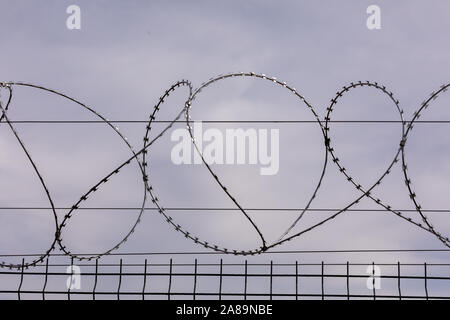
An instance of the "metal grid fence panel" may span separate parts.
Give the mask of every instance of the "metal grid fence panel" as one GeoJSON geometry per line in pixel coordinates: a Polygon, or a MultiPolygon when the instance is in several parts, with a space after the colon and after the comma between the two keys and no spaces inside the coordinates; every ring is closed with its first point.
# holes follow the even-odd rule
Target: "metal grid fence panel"
{"type": "Polygon", "coordinates": [[[44,264],[31,268],[18,269],[0,269],[0,295],[2,299],[40,299],[44,300],[59,299],[73,300],[78,299],[96,300],[101,299],[150,299],[225,300],[229,299],[244,300],[258,299],[263,300],[285,299],[290,300],[317,299],[340,299],[344,300],[357,299],[417,299],[421,300],[442,299],[450,299],[450,264],[419,264],[331,263],[302,263],[298,261],[294,263],[251,263],[246,260],[238,263],[226,263],[221,259],[214,263],[200,263],[196,258],[190,263],[176,263],[171,259],[164,263],[156,263],[144,258],[139,262],[129,262],[125,259],[118,257],[112,262],[98,259],[75,264],[65,257],[56,258],[50,257],[44,264]]]}

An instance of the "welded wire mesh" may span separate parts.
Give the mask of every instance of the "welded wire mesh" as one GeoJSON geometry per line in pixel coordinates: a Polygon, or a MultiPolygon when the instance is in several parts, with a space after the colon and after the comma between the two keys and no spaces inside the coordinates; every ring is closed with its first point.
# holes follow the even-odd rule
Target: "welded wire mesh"
{"type": "Polygon", "coordinates": [[[196,259],[189,263],[176,263],[171,259],[164,263],[154,262],[148,258],[132,262],[124,256],[107,261],[102,259],[87,261],[76,264],[66,257],[49,257],[44,263],[33,268],[11,269],[0,269],[0,295],[2,299],[87,299],[91,300],[102,299],[183,299],[194,300],[198,299],[225,300],[229,299],[246,300],[258,299],[269,300],[283,299],[292,300],[315,299],[416,299],[422,300],[441,299],[450,299],[450,264],[404,263],[386,263],[382,264],[370,263],[304,263],[297,261],[290,263],[277,263],[272,261],[265,263],[252,263],[245,260],[238,263],[226,263],[221,259],[214,263],[203,263],[196,259]]]}

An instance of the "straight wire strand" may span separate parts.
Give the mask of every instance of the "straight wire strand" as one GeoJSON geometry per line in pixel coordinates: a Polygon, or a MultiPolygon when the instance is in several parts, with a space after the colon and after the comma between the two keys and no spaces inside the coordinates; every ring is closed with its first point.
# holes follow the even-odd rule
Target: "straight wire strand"
{"type": "MultiPolygon", "coordinates": [[[[308,123],[313,124],[318,122],[314,120],[191,120],[194,122],[200,121],[203,123],[250,123],[248,124],[257,123],[265,123],[288,124],[308,123]]],[[[95,120],[44,120],[11,120],[10,123],[15,124],[91,124],[105,124],[105,121],[95,120]]],[[[360,124],[358,123],[391,124],[400,124],[404,122],[408,123],[412,121],[388,120],[330,120],[329,123],[360,124]]],[[[413,123],[432,124],[450,124],[450,120],[418,120],[413,123]]],[[[137,124],[148,123],[148,120],[107,120],[111,123],[122,123],[137,124]]],[[[170,123],[180,123],[185,124],[185,120],[170,121],[172,120],[154,120],[153,123],[161,123],[165,124],[170,123]]],[[[320,122],[324,123],[327,121],[322,121],[320,122]]]]}
{"type": "MultiPolygon", "coordinates": [[[[145,269],[145,263],[123,263],[123,267],[141,267],[145,269]]],[[[97,259],[95,264],[89,263],[80,263],[76,266],[83,267],[96,267],[96,272],[98,272],[98,263],[97,259]]],[[[169,263],[147,263],[148,268],[153,267],[168,267],[169,263]]],[[[450,267],[450,263],[427,263],[426,266],[441,267],[450,267]]],[[[220,263],[198,263],[199,267],[220,267],[220,263]]],[[[48,267],[70,267],[70,263],[53,263],[48,265],[48,267]]],[[[195,263],[173,263],[173,266],[178,267],[193,267],[195,263]]],[[[245,265],[241,263],[222,263],[222,267],[225,266],[242,267],[245,265]]],[[[252,266],[267,267],[271,265],[268,263],[248,263],[248,266],[252,266]]],[[[292,263],[273,263],[273,266],[282,267],[292,267],[292,263]]],[[[101,267],[119,267],[120,264],[116,263],[102,263],[101,267]]],[[[297,263],[297,266],[320,266],[320,263],[297,263]]],[[[412,266],[416,267],[419,266],[423,267],[423,263],[402,263],[402,266],[412,266]]],[[[396,267],[398,263],[377,263],[377,266],[383,266],[396,267]]],[[[326,263],[325,266],[346,266],[348,263],[326,263]]],[[[367,266],[371,263],[349,263],[349,266],[367,266]]],[[[33,270],[37,270],[41,268],[45,269],[47,265],[38,265],[33,270]]],[[[0,271],[0,273],[7,274],[12,273],[9,271],[0,271]]]]}
{"type": "MultiPolygon", "coordinates": [[[[335,208],[277,208],[242,208],[245,210],[258,212],[267,211],[290,212],[306,211],[307,212],[333,212],[341,209],[335,208]]],[[[165,211],[214,211],[218,212],[225,211],[239,211],[239,208],[215,207],[166,207],[165,211]]],[[[141,208],[135,207],[85,207],[76,209],[81,212],[90,210],[103,211],[111,210],[112,212],[116,212],[122,210],[126,211],[141,210],[141,208]]],[[[9,206],[11,207],[0,207],[0,214],[6,214],[9,212],[1,212],[7,210],[12,210],[16,211],[23,210],[53,210],[49,207],[29,207],[19,206],[15,207],[9,206]]],[[[365,212],[369,213],[374,212],[389,212],[385,209],[365,208],[358,209],[348,209],[347,212],[365,212]]],[[[421,212],[434,213],[450,213],[450,209],[422,209],[421,212]]],[[[417,209],[394,209],[396,210],[406,212],[417,212],[417,209]]],[[[55,207],[54,210],[70,210],[72,207],[55,207]]],[[[143,211],[157,211],[159,208],[146,207],[143,211]]],[[[28,212],[14,212],[14,214],[21,213],[28,214],[28,212]]],[[[94,212],[89,212],[89,214],[96,213],[94,212]]]]}
{"type": "MultiPolygon", "coordinates": [[[[261,254],[310,254],[343,253],[389,253],[412,252],[440,252],[445,253],[450,252],[450,249],[433,249],[428,249],[347,249],[313,250],[297,250],[275,251],[268,251],[261,254]]],[[[180,252],[174,251],[172,252],[132,252],[112,253],[108,256],[129,256],[162,255],[222,255],[225,253],[219,252],[204,251],[190,252],[186,251],[180,252]]],[[[0,257],[27,257],[40,256],[40,253],[33,253],[27,254],[0,254],[0,257]]],[[[95,255],[95,253],[76,253],[80,256],[86,256],[95,255]]],[[[67,256],[64,254],[51,254],[48,256],[67,256]]]]}
{"type": "MultiPolygon", "coordinates": [[[[273,293],[271,296],[281,298],[294,298],[296,293],[273,293]]],[[[121,292],[121,296],[139,296],[143,293],[139,290],[135,291],[125,291],[121,292]]],[[[373,297],[372,294],[352,294],[349,298],[364,299],[369,299],[373,297]]],[[[299,297],[321,298],[323,294],[317,293],[300,293],[299,297]]],[[[192,292],[190,291],[183,292],[182,290],[177,292],[172,292],[170,295],[184,297],[192,296],[192,292]]],[[[403,295],[402,298],[407,299],[426,300],[426,297],[422,295],[403,295]]],[[[450,300],[450,296],[440,295],[430,296],[428,300],[450,300]]],[[[248,296],[258,298],[267,298],[271,295],[267,293],[249,293],[248,296]]],[[[383,299],[393,299],[397,300],[399,299],[398,295],[392,294],[384,294],[376,296],[383,299]]],[[[347,294],[330,294],[324,294],[324,298],[346,298],[347,294]]],[[[158,292],[146,292],[145,296],[161,296],[168,293],[160,291],[158,292]]],[[[234,297],[239,296],[243,293],[237,291],[235,292],[229,292],[223,293],[223,296],[234,297]]],[[[72,294],[74,295],[85,296],[91,295],[92,291],[77,291],[72,294]]],[[[49,295],[60,295],[66,293],[66,291],[50,290],[46,292],[49,295]]],[[[118,293],[111,291],[99,291],[98,294],[108,296],[114,296],[118,293]]],[[[22,290],[21,293],[26,294],[40,294],[41,290],[22,290]]],[[[216,294],[216,292],[205,292],[198,292],[196,296],[211,296],[216,294]]],[[[18,291],[10,290],[0,290],[0,294],[14,294],[18,291]]]]}

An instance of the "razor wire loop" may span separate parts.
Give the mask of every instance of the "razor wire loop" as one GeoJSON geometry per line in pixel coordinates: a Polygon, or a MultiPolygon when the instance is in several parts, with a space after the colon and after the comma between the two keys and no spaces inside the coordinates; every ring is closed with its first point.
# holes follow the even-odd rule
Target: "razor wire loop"
{"type": "Polygon", "coordinates": [[[449,248],[450,241],[436,230],[429,221],[418,202],[416,194],[412,188],[412,181],[408,174],[405,153],[405,147],[409,134],[413,127],[414,122],[419,118],[421,114],[442,92],[446,92],[450,84],[443,85],[422,104],[405,130],[406,122],[403,117],[404,113],[391,92],[376,82],[362,82],[352,83],[338,92],[327,109],[324,126],[314,109],[296,89],[272,77],[261,74],[240,72],[222,75],[210,79],[194,91],[190,82],[186,80],[178,81],[167,90],[160,98],[149,118],[144,137],[144,146],[136,152],[127,139],[112,122],[105,118],[92,108],[65,94],[41,86],[19,82],[0,82],[0,89],[7,88],[9,92],[8,100],[4,109],[0,100],[0,124],[4,119],[22,148],[46,192],[47,197],[51,205],[56,227],[55,237],[50,247],[46,252],[30,262],[18,264],[9,264],[0,261],[0,267],[14,268],[19,270],[42,263],[55,248],[57,242],[60,250],[73,259],[86,260],[98,259],[118,249],[134,232],[141,219],[144,210],[148,192],[158,211],[175,230],[182,233],[185,237],[206,248],[226,254],[241,255],[251,255],[258,254],[298,237],[316,228],[347,211],[366,196],[382,207],[418,227],[433,234],[449,248]],[[262,233],[253,221],[216,175],[205,160],[195,141],[190,120],[190,110],[197,95],[206,87],[221,80],[234,77],[251,77],[263,79],[279,85],[289,90],[304,102],[310,110],[319,125],[324,138],[325,153],[322,173],[311,198],[296,219],[277,241],[268,246],[262,233]],[[8,117],[7,112],[13,97],[12,86],[21,86],[34,88],[55,94],[74,102],[92,113],[113,129],[124,142],[131,152],[132,156],[107,175],[85,193],[71,208],[59,224],[52,198],[43,178],[31,156],[8,117]],[[186,120],[186,126],[191,138],[192,143],[199,154],[203,162],[221,188],[235,204],[252,225],[260,237],[263,245],[257,249],[245,251],[223,248],[194,236],[188,231],[176,223],[161,205],[155,194],[153,187],[149,182],[147,149],[162,136],[179,120],[184,112],[186,120]],[[402,137],[397,151],[394,158],[388,167],[372,186],[366,189],[355,180],[339,159],[331,142],[330,129],[331,114],[343,94],[357,87],[372,87],[386,94],[393,101],[400,116],[402,127],[402,137]],[[136,220],[127,234],[112,248],[102,253],[89,256],[74,254],[63,244],[62,233],[68,221],[79,208],[83,201],[105,184],[124,167],[136,160],[142,175],[144,186],[144,194],[141,208],[136,220]],[[361,192],[360,196],[355,200],[329,217],[301,231],[287,237],[289,233],[308,210],[320,187],[327,168],[328,152],[339,170],[354,187],[361,192]],[[398,210],[394,210],[380,199],[373,196],[372,192],[391,171],[394,165],[399,162],[400,152],[402,159],[402,168],[409,194],[424,224],[419,223],[408,217],[398,210]],[[189,90],[189,96],[184,106],[175,119],[170,122],[157,136],[150,141],[149,137],[152,125],[161,106],[170,93],[182,86],[187,86],[189,90]],[[142,161],[138,158],[142,153],[142,161]]]}
{"type": "MultiPolygon", "coordinates": [[[[148,138],[143,140],[147,142],[145,143],[143,148],[136,152],[130,144],[127,138],[121,134],[118,128],[113,126],[109,121],[103,118],[103,120],[109,124],[123,139],[129,148],[133,155],[106,176],[95,185],[74,204],[72,208],[65,217],[61,224],[60,229],[61,231],[65,226],[65,221],[70,218],[73,212],[74,211],[79,208],[80,203],[86,200],[90,194],[97,191],[100,186],[107,183],[112,176],[118,174],[122,168],[130,164],[132,160],[136,160],[137,163],[142,174],[144,186],[144,198],[137,219],[129,231],[122,240],[117,243],[114,247],[100,254],[87,256],[81,256],[70,252],[62,243],[61,237],[58,237],[58,242],[62,251],[67,254],[79,260],[86,260],[97,259],[112,252],[113,251],[119,249],[120,246],[127,241],[134,232],[137,226],[140,222],[144,211],[147,195],[147,190],[150,190],[146,173],[144,169],[145,160],[141,161],[137,158],[141,154],[145,155],[148,148],[168,130],[179,117],[178,116],[158,135],[152,141],[148,142],[148,138]]],[[[191,93],[191,85],[189,81],[183,80],[172,85],[160,99],[158,103],[154,106],[153,112],[149,119],[154,118],[155,113],[159,110],[160,106],[164,101],[164,98],[168,96],[170,92],[183,85],[187,85],[191,93]]]]}
{"type": "MultiPolygon", "coordinates": [[[[66,227],[68,219],[72,217],[74,211],[79,208],[80,202],[87,200],[89,194],[95,192],[102,183],[106,183],[111,175],[118,173],[117,168],[114,172],[103,179],[92,188],[75,203],[64,217],[59,225],[55,235],[55,239],[60,249],[66,254],[79,260],[96,258],[110,252],[111,250],[106,251],[105,253],[90,257],[81,257],[71,253],[63,243],[61,235],[64,227],[66,227]]],[[[132,153],[135,154],[135,152],[125,136],[120,132],[118,128],[112,125],[108,120],[93,109],[85,104],[64,94],[39,86],[22,83],[11,83],[11,85],[26,86],[50,92],[63,97],[79,105],[101,119],[106,124],[110,126],[119,136],[125,143],[132,153]]],[[[133,226],[128,234],[113,248],[118,248],[122,243],[126,241],[128,237],[134,230],[145,207],[146,193],[144,190],[144,197],[142,206],[136,222],[133,226]]],[[[138,164],[140,164],[138,160],[138,164]]]]}
{"type": "Polygon", "coordinates": [[[58,219],[55,208],[54,203],[52,199],[48,188],[45,183],[43,178],[31,156],[20,137],[19,136],[17,131],[7,116],[7,112],[13,97],[13,92],[12,87],[10,83],[2,83],[1,88],[7,88],[9,92],[8,100],[4,109],[0,100],[0,107],[2,114],[0,117],[0,125],[4,119],[5,120],[13,134],[16,140],[17,140],[29,161],[41,184],[44,189],[47,198],[50,204],[54,219],[55,223],[55,236],[47,251],[43,254],[34,259],[30,262],[25,263],[24,258],[21,264],[6,263],[5,261],[0,261],[0,267],[7,267],[11,269],[15,268],[19,270],[25,268],[32,266],[36,266],[38,263],[42,263],[47,256],[54,250],[59,229],[58,224],[58,219]]]}
{"type": "MultiPolygon", "coordinates": [[[[375,188],[380,185],[383,179],[390,173],[393,166],[399,162],[400,153],[402,153],[402,158],[404,161],[404,149],[409,131],[405,129],[406,122],[403,117],[404,112],[399,105],[399,101],[395,99],[393,93],[387,90],[385,86],[382,86],[375,82],[361,82],[352,83],[348,86],[344,86],[342,90],[337,93],[335,98],[331,100],[331,105],[327,110],[327,114],[325,118],[326,123],[325,124],[326,129],[325,131],[328,148],[333,161],[337,166],[339,170],[354,187],[366,197],[374,201],[374,202],[388,211],[426,231],[430,232],[446,245],[448,246],[448,238],[447,240],[429,224],[425,215],[420,210],[420,206],[416,204],[416,209],[421,214],[423,221],[428,225],[425,226],[404,215],[401,211],[392,209],[390,205],[386,204],[380,199],[373,196],[371,192],[375,188]],[[335,149],[331,145],[330,130],[329,123],[331,119],[331,114],[340,98],[346,92],[358,87],[372,87],[378,89],[389,97],[393,102],[399,114],[402,126],[402,137],[400,141],[399,146],[393,160],[385,171],[380,177],[367,191],[350,175],[349,171],[343,165],[341,161],[336,154],[335,149]]],[[[362,197],[352,202],[349,208],[359,202],[362,197]]],[[[408,128],[411,127],[414,122],[418,117],[415,117],[409,124],[408,128]]],[[[407,185],[411,185],[411,180],[406,177],[405,180],[407,185]]],[[[410,198],[415,200],[415,196],[411,195],[412,191],[410,189],[410,198]]],[[[402,166],[404,172],[406,169],[406,165],[402,166]]],[[[419,116],[416,111],[416,116],[419,116]]]]}
{"type": "Polygon", "coordinates": [[[426,225],[425,229],[426,229],[433,234],[442,242],[448,247],[450,247],[450,242],[449,238],[444,236],[438,232],[435,228],[429,221],[428,217],[423,213],[422,208],[418,202],[418,198],[412,187],[412,180],[408,173],[408,167],[406,161],[405,151],[405,147],[409,134],[413,128],[413,124],[420,118],[422,112],[429,107],[431,102],[437,99],[441,93],[446,92],[450,86],[450,83],[441,86],[439,90],[431,93],[429,98],[426,101],[422,102],[421,106],[418,111],[415,112],[411,121],[408,126],[404,136],[401,143],[402,159],[402,170],[404,175],[405,181],[409,194],[409,196],[413,203],[417,211],[420,215],[423,221],[426,225]]]}
{"type": "MultiPolygon", "coordinates": [[[[385,176],[389,174],[394,165],[399,162],[400,153],[402,153],[402,158],[403,164],[402,169],[405,175],[405,180],[407,185],[411,185],[411,179],[408,178],[406,171],[407,167],[404,158],[404,149],[409,132],[412,128],[413,123],[420,116],[420,112],[430,100],[435,100],[438,94],[446,91],[450,84],[441,86],[441,89],[435,93],[432,93],[429,99],[422,104],[422,108],[417,112],[414,113],[414,117],[409,125],[410,129],[405,130],[405,126],[406,122],[403,118],[404,111],[399,107],[399,101],[395,99],[393,93],[387,90],[385,86],[381,86],[376,82],[365,82],[359,81],[355,83],[351,82],[349,86],[344,86],[342,90],[336,93],[335,98],[331,100],[331,105],[327,109],[327,114],[325,117],[325,128],[324,132],[325,143],[332,158],[332,160],[337,166],[339,170],[356,189],[360,191],[362,195],[345,207],[327,218],[314,225],[276,243],[271,247],[273,247],[295,238],[318,227],[326,222],[335,218],[342,213],[349,210],[352,206],[360,202],[362,198],[367,197],[371,199],[376,203],[388,211],[393,213],[399,217],[420,228],[431,233],[435,236],[448,247],[450,247],[449,239],[443,236],[430,225],[425,226],[404,215],[401,211],[392,209],[390,205],[384,204],[381,199],[374,197],[371,193],[376,186],[380,185],[385,176]],[[373,87],[387,94],[394,103],[401,119],[402,127],[402,136],[397,153],[385,172],[381,176],[371,187],[366,190],[359,184],[354,179],[348,172],[336,155],[335,149],[331,145],[331,139],[329,133],[330,129],[329,124],[331,120],[331,113],[340,97],[346,92],[357,87],[373,87]]],[[[421,215],[423,220],[427,221],[426,217],[421,210],[421,207],[415,202],[416,209],[421,215]]],[[[411,200],[417,198],[412,190],[409,190],[411,200]]]]}
{"type": "MultiPolygon", "coordinates": [[[[324,142],[327,149],[331,156],[332,160],[337,166],[339,170],[346,178],[349,182],[353,184],[356,189],[362,192],[362,195],[357,198],[342,209],[317,223],[305,229],[279,241],[272,246],[273,247],[298,237],[316,228],[346,212],[353,206],[361,201],[365,197],[369,197],[373,199],[371,192],[376,186],[380,185],[385,176],[389,174],[394,164],[398,162],[398,156],[400,153],[400,148],[394,158],[394,159],[390,164],[387,169],[367,191],[351,177],[346,168],[341,163],[339,159],[336,155],[335,149],[332,146],[330,135],[330,128],[329,124],[331,120],[331,114],[338,101],[343,95],[344,93],[349,91],[354,88],[361,87],[373,87],[387,94],[394,103],[400,115],[402,125],[402,129],[404,127],[403,110],[400,109],[398,100],[396,100],[391,92],[387,91],[385,86],[379,86],[377,82],[364,82],[360,81],[343,87],[341,91],[337,92],[335,97],[331,101],[331,105],[327,108],[327,112],[325,118],[325,125],[323,129],[324,137],[324,142]]],[[[404,128],[401,135],[404,136],[404,128]]],[[[375,200],[377,204],[379,199],[375,200]]]]}
{"type": "MultiPolygon", "coordinates": [[[[185,115],[186,117],[186,125],[190,135],[192,143],[194,146],[196,151],[199,155],[210,173],[221,188],[239,209],[243,215],[247,218],[260,237],[262,242],[262,247],[257,252],[264,251],[268,249],[266,241],[262,233],[254,221],[250,217],[238,202],[236,198],[231,194],[226,186],[221,181],[217,174],[215,174],[211,167],[204,158],[201,150],[199,149],[194,137],[190,120],[190,111],[192,107],[192,103],[201,91],[212,84],[225,79],[235,77],[251,77],[266,80],[279,85],[287,89],[297,96],[307,107],[312,113],[315,119],[319,125],[323,133],[323,128],[319,117],[314,109],[298,91],[294,88],[289,86],[286,82],[282,82],[273,77],[269,77],[264,74],[257,74],[253,72],[249,73],[242,72],[238,73],[232,73],[224,75],[219,75],[218,77],[209,79],[208,81],[200,85],[200,86],[192,95],[188,101],[185,115]]],[[[299,216],[285,233],[281,235],[280,239],[286,235],[295,225],[309,208],[313,200],[314,200],[319,189],[325,173],[327,161],[327,152],[325,148],[324,157],[324,162],[321,175],[312,195],[299,216]]]]}
{"type": "MultiPolygon", "coordinates": [[[[67,226],[67,222],[72,216],[74,211],[78,209],[80,204],[87,199],[90,194],[98,190],[101,185],[106,183],[112,175],[116,174],[125,166],[129,164],[135,158],[145,178],[145,175],[141,163],[138,158],[141,153],[145,153],[147,148],[172,126],[176,119],[167,126],[157,137],[138,152],[136,152],[123,134],[109,120],[105,118],[93,109],[77,100],[59,92],[43,87],[30,84],[16,82],[6,83],[6,87],[10,88],[10,98],[5,109],[2,108],[2,114],[1,121],[4,117],[15,134],[20,143],[24,147],[20,140],[11,123],[6,116],[6,110],[11,100],[12,94],[11,86],[25,86],[43,90],[63,97],[83,107],[97,116],[105,123],[111,127],[122,139],[134,155],[119,166],[96,184],[75,203],[64,217],[61,223],[56,229],[54,241],[46,253],[29,263],[21,264],[8,264],[4,262],[0,262],[0,267],[6,267],[19,269],[23,266],[34,266],[38,263],[42,262],[55,248],[56,241],[62,251],[73,258],[80,260],[86,260],[97,259],[119,248],[131,235],[140,221],[145,207],[146,195],[147,197],[146,189],[144,189],[144,199],[137,219],[131,229],[123,239],[111,249],[99,254],[88,256],[82,256],[73,253],[64,246],[62,240],[62,229],[67,226]]],[[[57,215],[48,189],[44,186],[50,201],[54,215],[56,225],[58,225],[57,215]]],[[[27,155],[43,185],[43,179],[40,174],[26,149],[24,149],[27,155]]],[[[180,83],[191,86],[188,81],[184,80],[173,85],[169,90],[174,90],[180,83]]]]}

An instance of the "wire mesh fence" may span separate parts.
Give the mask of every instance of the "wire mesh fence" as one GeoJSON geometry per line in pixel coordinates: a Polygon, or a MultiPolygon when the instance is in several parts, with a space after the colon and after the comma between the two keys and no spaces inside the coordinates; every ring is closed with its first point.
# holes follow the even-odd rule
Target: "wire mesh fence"
{"type": "Polygon", "coordinates": [[[422,263],[323,263],[304,263],[297,261],[290,263],[252,263],[245,260],[238,263],[226,263],[221,259],[213,263],[202,263],[196,259],[188,263],[176,263],[171,259],[162,263],[144,259],[131,262],[124,258],[118,257],[111,261],[100,259],[75,264],[73,260],[62,257],[49,257],[44,264],[32,268],[10,269],[0,269],[0,299],[36,299],[43,300],[62,299],[66,300],[85,299],[92,300],[111,299],[174,300],[178,299],[191,300],[207,299],[212,300],[270,300],[339,299],[343,300],[366,299],[417,299],[421,300],[450,299],[450,264],[422,263]]]}

